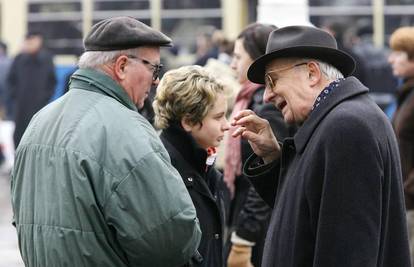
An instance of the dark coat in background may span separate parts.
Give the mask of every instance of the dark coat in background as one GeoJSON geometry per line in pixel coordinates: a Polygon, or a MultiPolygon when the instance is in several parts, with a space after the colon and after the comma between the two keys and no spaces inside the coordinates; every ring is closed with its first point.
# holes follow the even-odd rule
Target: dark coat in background
{"type": "Polygon", "coordinates": [[[368,95],[368,89],[353,77],[346,79],[312,112],[293,138],[286,138],[282,147],[281,158],[276,162],[263,166],[254,156],[249,158],[243,170],[251,179],[257,191],[273,209],[266,240],[262,267],[305,267],[309,266],[328,267],[394,267],[410,267],[410,261],[404,200],[398,147],[392,127],[384,114],[368,95]]]}
{"type": "MultiPolygon", "coordinates": [[[[235,197],[232,202],[231,218],[230,219],[231,225],[230,232],[235,231],[238,236],[248,241],[256,243],[252,250],[252,256],[251,260],[254,266],[260,266],[263,250],[265,236],[270,217],[271,211],[268,206],[257,193],[247,178],[243,174],[235,178],[236,190],[235,197]]],[[[261,87],[253,94],[250,102],[247,108],[256,112],[261,117],[268,120],[274,133],[279,141],[283,141],[286,137],[293,136],[295,130],[295,126],[289,126],[285,123],[281,112],[272,104],[263,104],[263,97],[265,88],[261,87]]],[[[242,163],[244,163],[253,152],[250,145],[247,140],[242,138],[241,143],[241,149],[242,163]]]]}
{"type": "Polygon", "coordinates": [[[52,57],[49,53],[41,49],[37,54],[27,54],[23,53],[16,56],[11,66],[8,77],[9,90],[14,112],[15,130],[13,136],[15,147],[17,147],[23,134],[33,115],[48,103],[52,95],[53,95],[56,82],[55,72],[52,57]]]}
{"type": "Polygon", "coordinates": [[[177,169],[181,176],[195,206],[200,225],[202,232],[202,236],[198,251],[202,257],[193,257],[193,262],[188,266],[219,267],[224,266],[223,243],[226,205],[229,201],[229,193],[227,188],[223,181],[222,174],[213,167],[206,168],[207,151],[199,147],[191,135],[187,133],[177,124],[173,124],[162,132],[160,137],[170,156],[172,165],[177,169]]]}
{"type": "Polygon", "coordinates": [[[406,80],[398,91],[397,100],[397,109],[392,120],[399,146],[400,155],[401,159],[402,175],[404,182],[404,190],[407,210],[411,210],[414,209],[414,79],[406,80]]]}

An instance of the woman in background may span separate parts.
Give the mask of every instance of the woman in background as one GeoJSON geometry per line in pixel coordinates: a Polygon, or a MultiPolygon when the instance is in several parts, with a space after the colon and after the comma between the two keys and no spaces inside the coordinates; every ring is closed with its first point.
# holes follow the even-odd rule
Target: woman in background
{"type": "Polygon", "coordinates": [[[392,122],[399,146],[400,156],[401,160],[402,176],[404,183],[404,189],[405,201],[407,212],[407,223],[409,236],[411,261],[414,262],[414,27],[401,27],[394,31],[390,38],[390,44],[391,52],[388,60],[391,65],[394,75],[402,79],[402,84],[397,91],[397,109],[393,117],[392,122]]]}

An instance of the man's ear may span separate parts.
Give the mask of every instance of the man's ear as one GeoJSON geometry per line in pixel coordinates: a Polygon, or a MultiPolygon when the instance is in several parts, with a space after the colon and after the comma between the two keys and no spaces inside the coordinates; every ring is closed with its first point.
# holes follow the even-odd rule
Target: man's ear
{"type": "Polygon", "coordinates": [[[192,130],[194,126],[193,125],[190,121],[187,116],[184,116],[181,120],[181,125],[186,132],[190,133],[192,130]]]}
{"type": "Polygon", "coordinates": [[[128,59],[127,56],[123,55],[117,58],[114,65],[114,74],[115,74],[117,79],[120,80],[124,80],[126,76],[126,70],[125,70],[128,63],[128,59]]]}
{"type": "Polygon", "coordinates": [[[311,86],[313,86],[319,83],[322,77],[322,73],[317,63],[313,61],[310,61],[308,64],[308,73],[311,86]]]}

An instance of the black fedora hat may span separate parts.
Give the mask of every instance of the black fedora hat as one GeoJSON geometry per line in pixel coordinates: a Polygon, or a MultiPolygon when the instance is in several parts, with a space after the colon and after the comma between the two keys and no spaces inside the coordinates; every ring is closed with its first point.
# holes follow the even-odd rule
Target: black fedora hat
{"type": "Polygon", "coordinates": [[[346,77],[350,75],[354,70],[355,66],[355,62],[353,58],[345,52],[338,50],[335,38],[327,32],[320,29],[308,26],[288,26],[273,31],[270,35],[267,43],[266,54],[260,57],[252,63],[248,70],[248,79],[255,83],[264,84],[264,79],[266,66],[273,60],[279,58],[310,58],[320,60],[336,67],[346,77]]]}

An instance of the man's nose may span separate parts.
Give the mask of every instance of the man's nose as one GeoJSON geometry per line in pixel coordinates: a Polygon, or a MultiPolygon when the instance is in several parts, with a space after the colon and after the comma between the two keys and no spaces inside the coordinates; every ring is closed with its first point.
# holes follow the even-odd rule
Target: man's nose
{"type": "Polygon", "coordinates": [[[270,103],[272,99],[275,95],[275,93],[270,89],[266,86],[265,89],[263,97],[263,101],[266,103],[270,103]]]}
{"type": "Polygon", "coordinates": [[[156,80],[153,80],[152,84],[153,86],[157,86],[158,85],[160,81],[159,77],[158,76],[156,80]]]}

